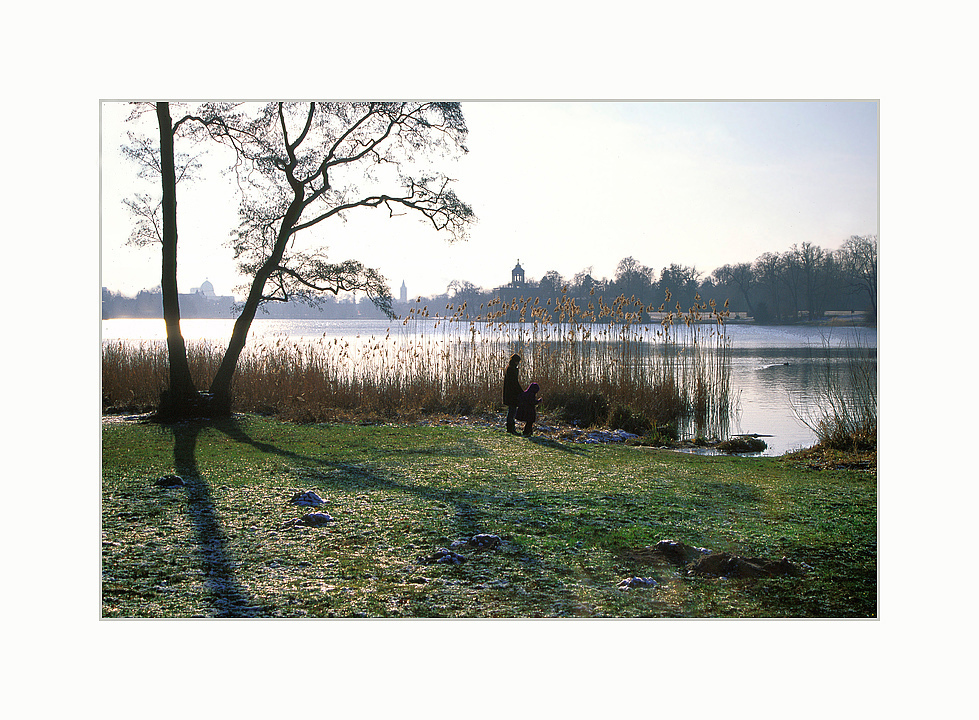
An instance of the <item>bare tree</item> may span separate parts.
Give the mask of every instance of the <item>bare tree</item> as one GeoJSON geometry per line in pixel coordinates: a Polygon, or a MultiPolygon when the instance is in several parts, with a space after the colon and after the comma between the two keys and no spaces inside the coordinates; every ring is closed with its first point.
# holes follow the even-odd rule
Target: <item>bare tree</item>
{"type": "MultiPolygon", "coordinates": [[[[179,338],[179,324],[172,327],[169,318],[180,316],[176,301],[176,177],[172,141],[178,129],[219,142],[234,150],[234,170],[243,195],[240,225],[232,242],[240,270],[251,278],[246,297],[221,364],[210,386],[209,414],[220,415],[230,413],[234,373],[257,310],[265,302],[299,299],[314,302],[328,294],[362,291],[384,312],[392,315],[392,295],[383,275],[355,260],[330,261],[321,245],[302,241],[317,225],[362,208],[385,208],[390,216],[412,213],[457,240],[464,237],[475,216],[471,208],[455,195],[449,178],[433,163],[465,153],[466,127],[459,103],[279,103],[256,107],[203,103],[173,123],[167,102],[156,104],[161,136],[162,220],[164,255],[164,311],[169,335],[179,338]]],[[[171,366],[187,359],[181,338],[171,346],[171,366]]],[[[180,396],[193,390],[181,383],[180,396]]],[[[179,415],[183,408],[175,408],[169,415],[179,415]]]]}
{"type": "Polygon", "coordinates": [[[482,288],[467,280],[461,280],[455,279],[448,284],[446,293],[449,299],[461,299],[470,300],[482,292],[482,288]]]}
{"type": "Polygon", "coordinates": [[[220,121],[219,106],[212,107],[203,115],[183,117],[174,124],[168,102],[136,103],[129,119],[133,120],[151,111],[155,115],[159,133],[159,147],[147,138],[129,134],[129,143],[121,148],[122,154],[137,163],[139,177],[159,179],[162,195],[155,197],[141,192],[122,200],[137,220],[128,242],[138,245],[160,242],[162,267],[160,290],[167,336],[169,373],[169,386],[161,396],[158,417],[166,419],[199,413],[202,402],[191,375],[186,352],[186,345],[180,329],[180,313],[177,280],[177,251],[178,245],[176,189],[178,182],[193,178],[201,166],[198,157],[175,152],[174,140],[183,124],[185,134],[199,137],[201,129],[220,121]]]}
{"type": "Polygon", "coordinates": [[[684,312],[693,307],[702,273],[694,267],[682,265],[674,263],[662,270],[659,282],[659,289],[664,295],[669,294],[674,308],[679,312],[684,312]]]}
{"type": "Polygon", "coordinates": [[[621,259],[617,266],[614,281],[615,292],[627,296],[635,296],[647,302],[651,299],[652,288],[655,277],[655,272],[653,268],[643,265],[631,256],[621,259]]]}
{"type": "Polygon", "coordinates": [[[196,394],[187,359],[185,343],[180,330],[180,317],[176,278],[177,264],[176,185],[176,174],[174,161],[172,121],[167,103],[159,103],[157,107],[160,135],[162,189],[162,290],[163,312],[167,333],[171,395],[178,398],[186,398],[196,394]]]}
{"type": "Polygon", "coordinates": [[[798,320],[801,308],[801,300],[803,284],[803,271],[799,263],[797,255],[791,248],[778,256],[779,266],[778,279],[787,299],[792,319],[798,320]]]}
{"type": "Polygon", "coordinates": [[[841,264],[845,272],[853,278],[857,285],[866,291],[875,319],[877,314],[878,235],[869,235],[867,236],[852,236],[845,241],[838,252],[841,264]]]}
{"type": "Polygon", "coordinates": [[[567,283],[560,273],[555,270],[550,270],[545,272],[538,285],[540,291],[545,297],[552,297],[560,294],[561,290],[564,286],[567,283]]]}
{"type": "Polygon", "coordinates": [[[247,163],[250,196],[246,196],[234,248],[242,270],[253,278],[222,363],[210,387],[216,413],[230,412],[232,382],[239,357],[258,307],[266,301],[286,301],[295,296],[308,299],[328,293],[363,291],[384,313],[391,315],[392,295],[382,274],[355,261],[329,262],[323,248],[302,249],[298,244],[299,235],[332,218],[341,218],[355,209],[384,207],[392,218],[396,213],[415,212],[439,231],[446,230],[453,239],[463,238],[475,216],[470,206],[461,201],[450,187],[451,178],[421,161],[465,153],[466,127],[459,103],[278,103],[266,104],[252,120],[228,126],[223,137],[247,163]]]}
{"type": "Polygon", "coordinates": [[[178,182],[191,178],[200,167],[198,158],[174,152],[174,127],[167,102],[154,104],[135,104],[130,120],[153,110],[156,116],[159,133],[159,145],[154,144],[150,139],[129,133],[129,145],[121,146],[122,154],[137,164],[137,177],[157,179],[161,182],[162,194],[155,197],[145,193],[137,193],[123,201],[136,220],[129,242],[136,245],[144,245],[156,242],[161,244],[161,291],[164,317],[167,333],[169,371],[169,389],[161,399],[161,405],[189,403],[198,396],[190,371],[181,330],[176,278],[178,237],[176,214],[176,187],[178,182]]]}
{"type": "Polygon", "coordinates": [[[755,310],[751,300],[750,292],[755,284],[756,278],[755,274],[750,263],[738,263],[734,265],[725,265],[715,270],[713,275],[719,284],[731,283],[737,287],[744,299],[751,317],[755,317],[755,310]]]}
{"type": "MultiPolygon", "coordinates": [[[[163,199],[161,193],[151,194],[136,191],[131,197],[121,200],[135,220],[128,243],[137,246],[143,246],[155,243],[163,244],[163,222],[162,213],[163,199]]],[[[120,148],[122,155],[137,165],[137,177],[161,184],[164,159],[161,153],[160,145],[143,136],[129,132],[128,137],[129,142],[120,148]]],[[[174,187],[195,179],[202,166],[199,155],[174,152],[167,162],[173,162],[174,172],[174,187]]],[[[165,108],[169,113],[169,103],[135,103],[130,120],[150,111],[155,114],[165,108]]],[[[171,121],[171,138],[173,129],[171,121]]]]}
{"type": "MultiPolygon", "coordinates": [[[[778,253],[766,252],[754,261],[752,270],[759,284],[768,289],[768,296],[771,301],[770,313],[776,321],[781,317],[780,304],[780,296],[781,274],[783,266],[778,253]]],[[[757,320],[765,320],[766,313],[761,313],[759,308],[758,315],[764,315],[761,319],[754,315],[757,320]]]]}
{"type": "Polygon", "coordinates": [[[588,294],[593,290],[601,287],[600,282],[595,279],[592,274],[594,270],[593,266],[588,266],[575,274],[570,283],[571,294],[575,296],[583,296],[588,294]]]}
{"type": "Polygon", "coordinates": [[[801,278],[801,293],[804,297],[805,306],[809,321],[817,319],[821,314],[822,309],[819,302],[823,292],[826,280],[824,270],[826,254],[822,248],[804,241],[801,246],[793,244],[788,253],[791,257],[793,266],[798,269],[791,275],[801,278]]]}

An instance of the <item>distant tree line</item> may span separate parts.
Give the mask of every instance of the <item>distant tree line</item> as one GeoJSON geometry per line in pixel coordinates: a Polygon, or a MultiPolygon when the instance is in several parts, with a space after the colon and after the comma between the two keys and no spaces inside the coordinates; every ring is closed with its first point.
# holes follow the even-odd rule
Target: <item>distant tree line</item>
{"type": "Polygon", "coordinates": [[[702,303],[714,299],[720,307],[726,302],[730,313],[742,313],[760,323],[785,323],[820,319],[829,311],[861,313],[867,322],[877,322],[877,235],[849,237],[838,250],[828,251],[810,243],[796,244],[783,253],[766,252],[754,261],[720,267],[707,275],[690,266],[672,264],[658,272],[630,256],[621,260],[612,279],[596,278],[592,267],[586,267],[568,279],[555,270],[549,270],[538,280],[530,278],[522,286],[485,290],[467,281],[455,280],[448,286],[446,294],[426,299],[434,303],[445,302],[466,303],[468,308],[478,308],[502,294],[530,296],[552,301],[565,294],[586,303],[586,298],[601,295],[608,304],[622,295],[658,309],[686,312],[696,304],[698,294],[702,303]]]}
{"type": "MultiPolygon", "coordinates": [[[[663,309],[686,311],[695,304],[698,293],[704,303],[712,298],[720,307],[727,300],[729,312],[743,314],[764,325],[821,319],[828,311],[860,313],[868,323],[877,321],[877,236],[852,236],[838,249],[832,252],[808,243],[793,246],[783,253],[766,252],[753,261],[723,266],[707,275],[690,266],[672,264],[658,272],[630,256],[619,261],[613,279],[596,278],[590,266],[567,278],[554,270],[546,271],[539,280],[530,278],[521,286],[487,290],[465,280],[453,280],[444,294],[417,299],[431,306],[466,303],[473,318],[479,308],[503,294],[514,297],[539,297],[542,303],[565,295],[581,299],[582,308],[587,304],[586,297],[603,296],[608,303],[620,296],[635,298],[647,306],[660,307],[669,292],[669,305],[663,309]]],[[[367,297],[327,298],[314,305],[299,302],[267,304],[267,318],[382,319],[386,317],[367,297]]],[[[133,298],[103,289],[102,317],[163,317],[160,290],[141,291],[133,298]]],[[[180,295],[181,316],[191,318],[233,317],[232,305],[198,295],[180,295]]],[[[408,310],[408,306],[394,301],[394,311],[402,317],[408,310]]]]}

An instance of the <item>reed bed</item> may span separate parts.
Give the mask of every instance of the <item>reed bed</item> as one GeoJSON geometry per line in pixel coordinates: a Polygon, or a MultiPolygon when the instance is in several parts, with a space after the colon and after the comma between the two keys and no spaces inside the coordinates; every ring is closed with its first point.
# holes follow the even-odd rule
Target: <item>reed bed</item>
{"type": "MultiPolygon", "coordinates": [[[[347,417],[410,418],[425,414],[495,412],[501,410],[502,373],[512,352],[522,354],[521,382],[539,382],[544,396],[541,412],[565,423],[585,426],[610,424],[640,434],[676,439],[682,436],[724,437],[730,412],[730,352],[724,324],[728,312],[711,301],[681,312],[679,308],[654,307],[621,296],[608,305],[599,295],[583,305],[565,293],[556,298],[497,299],[477,309],[451,303],[437,313],[418,303],[381,338],[262,339],[248,344],[240,359],[234,383],[234,411],[274,414],[285,419],[310,422],[347,417]]],[[[103,344],[103,408],[150,409],[167,383],[166,344],[114,341],[103,344]]],[[[206,389],[219,364],[223,348],[209,343],[190,343],[187,356],[198,388],[206,389]]]]}
{"type": "Polygon", "coordinates": [[[792,405],[795,416],[813,431],[818,441],[817,447],[847,452],[860,452],[875,451],[877,447],[878,397],[877,352],[858,345],[850,345],[843,360],[838,363],[828,363],[816,379],[815,388],[808,399],[794,399],[792,405]]]}

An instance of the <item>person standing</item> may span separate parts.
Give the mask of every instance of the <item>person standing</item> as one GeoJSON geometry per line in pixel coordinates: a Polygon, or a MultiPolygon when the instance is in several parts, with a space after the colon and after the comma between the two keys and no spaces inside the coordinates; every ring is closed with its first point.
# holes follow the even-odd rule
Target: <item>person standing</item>
{"type": "Polygon", "coordinates": [[[519,365],[521,358],[519,354],[514,353],[511,357],[505,372],[503,386],[503,403],[508,406],[508,411],[506,423],[506,431],[511,434],[517,434],[515,426],[515,414],[523,393],[519,380],[519,365]]]}
{"type": "Polygon", "coordinates": [[[526,424],[522,433],[524,437],[530,437],[532,433],[534,423],[537,417],[536,406],[541,403],[541,398],[536,396],[540,389],[538,383],[532,382],[527,389],[521,396],[517,410],[514,418],[526,424]]]}

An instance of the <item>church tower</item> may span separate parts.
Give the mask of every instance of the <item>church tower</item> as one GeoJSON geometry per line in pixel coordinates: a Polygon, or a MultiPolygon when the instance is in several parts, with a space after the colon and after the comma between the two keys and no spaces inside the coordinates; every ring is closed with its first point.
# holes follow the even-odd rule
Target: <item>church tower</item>
{"type": "Polygon", "coordinates": [[[525,273],[518,260],[516,265],[512,271],[512,276],[511,287],[522,287],[525,282],[525,273]]]}
{"type": "Polygon", "coordinates": [[[407,303],[407,299],[408,297],[407,292],[407,288],[404,279],[400,291],[400,301],[403,303],[407,303]]]}

